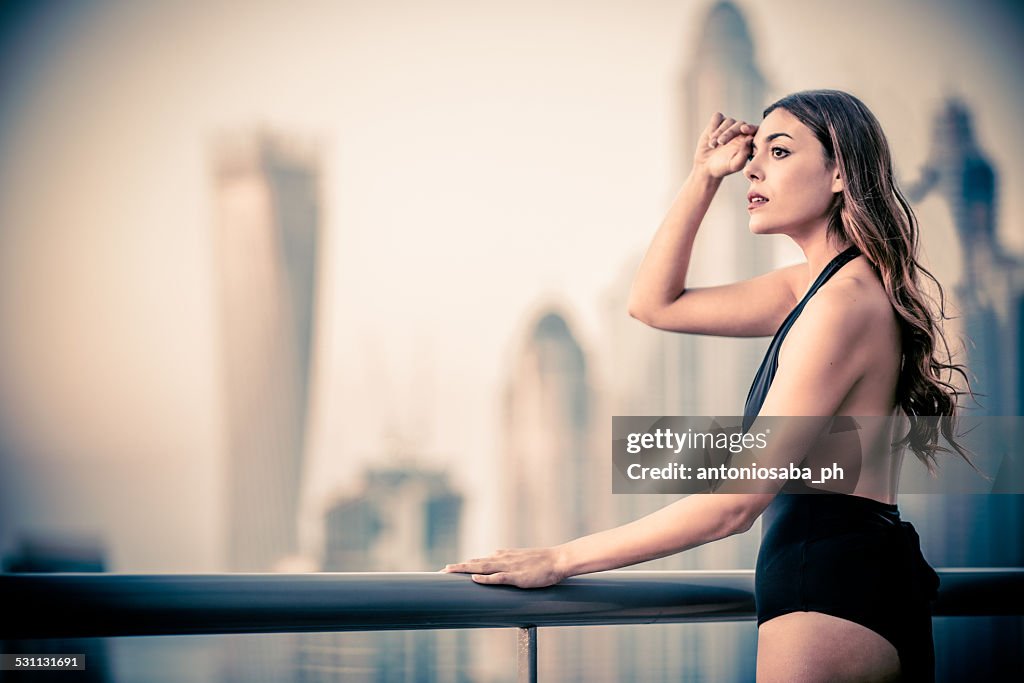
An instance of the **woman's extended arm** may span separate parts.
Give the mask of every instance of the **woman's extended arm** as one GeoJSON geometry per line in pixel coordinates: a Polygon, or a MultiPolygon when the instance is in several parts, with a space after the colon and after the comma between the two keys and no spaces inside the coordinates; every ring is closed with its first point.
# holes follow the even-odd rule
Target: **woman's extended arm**
{"type": "MultiPolygon", "coordinates": [[[[479,583],[509,584],[524,588],[542,587],[552,585],[570,576],[619,568],[670,555],[745,531],[750,527],[756,517],[750,515],[753,494],[706,494],[688,496],[633,522],[586,536],[550,548],[512,549],[499,550],[491,558],[480,558],[446,566],[442,572],[473,573],[473,580],[479,583]]],[[[761,508],[767,505],[773,495],[764,495],[761,508]]]]}
{"type": "MultiPolygon", "coordinates": [[[[767,479],[743,485],[741,493],[720,492],[691,495],[635,521],[551,547],[501,550],[490,556],[445,566],[444,572],[471,573],[477,583],[514,585],[523,588],[548,586],[574,575],[623,567],[672,554],[748,530],[781,487],[781,480],[767,479]]],[[[872,361],[865,351],[864,337],[877,327],[879,314],[857,290],[856,282],[846,282],[819,292],[809,303],[788,337],[777,373],[762,408],[762,415],[833,416],[872,361]]],[[[755,453],[739,453],[737,464],[756,455],[756,462],[765,467],[777,467],[802,460],[827,422],[805,419],[772,422],[771,447],[755,453]]],[[[754,422],[751,433],[764,430],[763,417],[754,422]]]]}
{"type": "Polygon", "coordinates": [[[807,266],[799,265],[777,270],[746,281],[712,287],[686,288],[686,282],[695,238],[711,202],[724,177],[744,167],[757,126],[722,116],[716,113],[700,136],[694,156],[691,172],[676,196],[665,218],[656,233],[634,279],[629,302],[629,314],[647,325],[676,332],[742,337],[771,335],[796,303],[795,293],[805,285],[807,266]]]}

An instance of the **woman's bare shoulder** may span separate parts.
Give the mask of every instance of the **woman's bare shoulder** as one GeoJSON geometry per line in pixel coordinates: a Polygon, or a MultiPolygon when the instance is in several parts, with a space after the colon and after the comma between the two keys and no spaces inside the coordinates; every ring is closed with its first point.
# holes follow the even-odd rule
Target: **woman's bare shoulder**
{"type": "Polygon", "coordinates": [[[832,331],[828,336],[841,344],[847,345],[848,350],[860,347],[866,336],[878,336],[879,332],[889,328],[895,320],[895,313],[880,282],[868,266],[866,272],[857,268],[843,269],[822,286],[809,300],[800,316],[794,324],[792,335],[800,336],[807,334],[820,339],[828,331],[832,331]]]}
{"type": "Polygon", "coordinates": [[[853,314],[865,323],[878,323],[893,319],[895,313],[883,284],[877,274],[865,259],[858,259],[842,269],[823,286],[819,294],[824,294],[826,299],[830,299],[832,304],[848,307],[853,314]]]}

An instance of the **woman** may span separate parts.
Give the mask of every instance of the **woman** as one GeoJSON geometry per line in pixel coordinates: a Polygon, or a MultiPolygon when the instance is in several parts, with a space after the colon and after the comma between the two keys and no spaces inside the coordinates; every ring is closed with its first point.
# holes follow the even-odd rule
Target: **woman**
{"type": "MultiPolygon", "coordinates": [[[[447,566],[443,571],[472,573],[475,582],[542,588],[574,575],[617,568],[661,557],[748,530],[762,511],[766,513],[755,579],[758,620],[758,681],[932,680],[934,667],[929,604],[939,580],[922,556],[914,527],[900,520],[895,498],[903,445],[934,471],[939,432],[967,462],[971,460],[954,437],[958,390],[941,375],[956,372],[967,382],[962,366],[953,364],[941,330],[942,304],[936,312],[920,288],[922,275],[939,284],[917,261],[917,225],[912,210],[895,184],[888,143],[874,115],[856,98],[840,91],[820,90],[795,93],[769,106],[759,127],[715,114],[699,138],[692,170],[654,238],[633,285],[629,314],[652,327],[676,332],[742,337],[775,335],[746,400],[744,429],[758,430],[758,416],[906,416],[910,429],[897,440],[890,419],[869,420],[857,426],[865,455],[856,482],[845,494],[818,495],[811,485],[765,480],[756,492],[691,495],[637,521],[549,548],[500,550],[492,556],[447,566]],[[741,170],[749,182],[750,230],[756,234],[787,234],[803,251],[807,262],[730,285],[686,289],[686,277],[696,232],[723,177],[741,170]],[[948,363],[938,357],[940,341],[948,363]]],[[[842,429],[826,430],[822,421],[790,420],[779,435],[775,459],[833,453],[845,443],[842,429]]],[[[759,465],[772,464],[758,453],[759,465]]]]}

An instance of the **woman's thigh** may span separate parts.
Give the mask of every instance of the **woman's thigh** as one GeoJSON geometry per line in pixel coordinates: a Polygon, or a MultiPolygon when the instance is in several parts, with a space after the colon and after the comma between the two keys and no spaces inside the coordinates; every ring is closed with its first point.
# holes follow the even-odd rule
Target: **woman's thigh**
{"type": "Polygon", "coordinates": [[[793,612],[766,621],[758,628],[757,683],[806,683],[828,681],[886,682],[899,680],[900,666],[897,650],[891,643],[877,633],[855,622],[817,612],[793,612]]]}

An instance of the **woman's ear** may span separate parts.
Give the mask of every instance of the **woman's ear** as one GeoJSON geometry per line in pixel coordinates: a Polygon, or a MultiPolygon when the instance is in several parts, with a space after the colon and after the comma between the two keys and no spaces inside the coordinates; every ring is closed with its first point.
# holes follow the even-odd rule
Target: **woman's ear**
{"type": "Polygon", "coordinates": [[[834,176],[832,185],[830,190],[834,193],[842,192],[844,188],[844,184],[838,169],[837,169],[834,176]]]}

